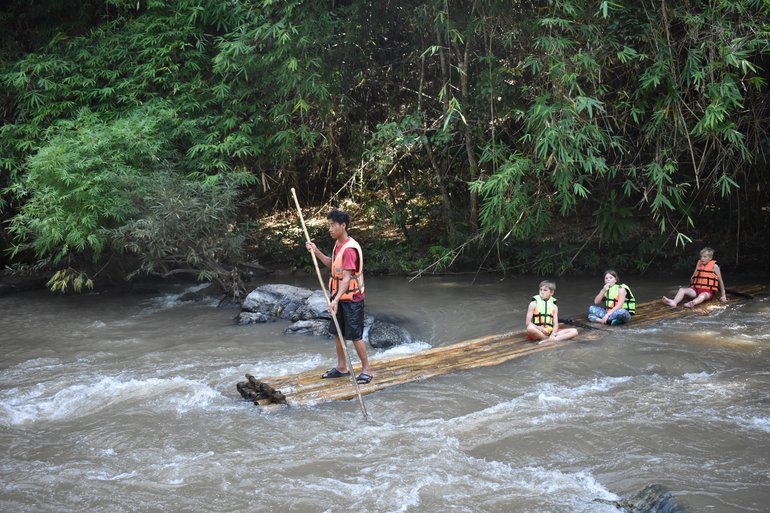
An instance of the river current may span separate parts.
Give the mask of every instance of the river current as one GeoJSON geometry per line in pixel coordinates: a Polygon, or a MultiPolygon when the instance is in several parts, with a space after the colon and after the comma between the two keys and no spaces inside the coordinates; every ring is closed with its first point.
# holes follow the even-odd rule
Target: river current
{"type": "MultiPolygon", "coordinates": [[[[760,298],[718,309],[707,316],[686,317],[645,326],[628,326],[495,366],[470,370],[392,388],[364,397],[371,419],[364,422],[357,400],[266,412],[241,399],[234,386],[247,372],[262,378],[334,365],[333,341],[317,337],[282,335],[289,321],[239,327],[232,322],[238,310],[217,308],[217,298],[183,302],[179,296],[191,286],[161,286],[154,290],[61,296],[38,291],[0,297],[0,511],[7,512],[446,512],[614,512],[619,510],[593,499],[619,499],[654,483],[664,485],[689,512],[767,512],[770,507],[770,299],[760,298]]],[[[372,359],[444,345],[479,336],[522,328],[528,299],[537,291],[538,277],[479,277],[474,284],[470,277],[426,277],[412,282],[400,277],[367,278],[367,313],[406,327],[416,338],[409,346],[369,352],[372,359]]],[[[583,312],[603,283],[597,279],[560,278],[557,291],[562,318],[583,312]]],[[[672,292],[676,282],[628,280],[640,303],[672,292]]],[[[313,277],[290,277],[271,281],[313,287],[313,277]]]]}

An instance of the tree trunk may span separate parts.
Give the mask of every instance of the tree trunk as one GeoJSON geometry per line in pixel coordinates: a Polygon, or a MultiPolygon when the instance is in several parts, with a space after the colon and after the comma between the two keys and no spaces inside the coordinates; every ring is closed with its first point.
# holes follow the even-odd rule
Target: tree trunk
{"type": "Polygon", "coordinates": [[[423,55],[421,59],[420,78],[418,94],[418,111],[422,116],[422,129],[423,145],[426,150],[430,163],[435,175],[437,184],[441,193],[442,201],[442,213],[449,236],[451,240],[455,240],[455,228],[452,216],[451,201],[444,181],[444,177],[436,161],[429,138],[427,130],[427,122],[422,111],[422,98],[425,74],[425,59],[423,55]]]}
{"type": "MultiPolygon", "coordinates": [[[[460,47],[455,46],[458,58],[458,64],[460,67],[460,91],[462,104],[466,114],[464,125],[464,131],[465,147],[468,160],[469,170],[469,181],[475,180],[478,175],[478,161],[475,152],[475,139],[471,130],[468,113],[468,106],[470,101],[470,97],[468,93],[468,82],[469,58],[471,39],[469,34],[465,42],[465,47],[461,57],[460,47]]],[[[469,219],[472,232],[475,235],[478,231],[478,196],[476,192],[470,191],[470,206],[469,219]]]]}

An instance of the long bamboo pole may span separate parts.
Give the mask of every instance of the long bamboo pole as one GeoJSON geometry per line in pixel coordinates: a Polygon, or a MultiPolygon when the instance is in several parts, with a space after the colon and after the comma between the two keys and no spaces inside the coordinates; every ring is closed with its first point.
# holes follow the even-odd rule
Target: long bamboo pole
{"type": "MultiPolygon", "coordinates": [[[[337,317],[333,312],[332,317],[347,364],[352,382],[359,400],[362,413],[366,420],[368,415],[353,367],[351,359],[347,350],[346,341],[342,335],[342,331],[338,322],[337,317]]],[[[307,242],[312,243],[309,235],[300,206],[294,187],[290,189],[299,217],[305,237],[307,242]]],[[[326,289],[320,270],[315,253],[311,251],[312,258],[321,289],[323,292],[328,306],[331,306],[331,301],[326,289]]]]}

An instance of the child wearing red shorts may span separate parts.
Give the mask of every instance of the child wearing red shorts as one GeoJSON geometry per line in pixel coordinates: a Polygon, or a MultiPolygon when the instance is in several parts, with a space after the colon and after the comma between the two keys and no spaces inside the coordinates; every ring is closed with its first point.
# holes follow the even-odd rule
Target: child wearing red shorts
{"type": "Polygon", "coordinates": [[[686,297],[692,299],[682,305],[691,308],[706,301],[711,300],[716,292],[720,292],[720,301],[725,302],[726,298],[725,285],[717,261],[713,259],[714,251],[711,247],[705,247],[700,252],[700,257],[696,265],[695,270],[691,278],[690,286],[679,288],[674,298],[670,299],[665,296],[662,297],[662,301],[671,307],[675,307],[686,297]]]}

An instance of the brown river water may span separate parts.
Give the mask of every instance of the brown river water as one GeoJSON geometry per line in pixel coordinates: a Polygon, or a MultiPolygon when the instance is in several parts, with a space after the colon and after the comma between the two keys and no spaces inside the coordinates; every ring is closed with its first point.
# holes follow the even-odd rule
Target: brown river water
{"type": "MultiPolygon", "coordinates": [[[[239,327],[232,322],[237,310],[216,308],[217,298],[185,303],[178,298],[190,285],[167,286],[142,293],[111,292],[62,297],[38,291],[0,297],[0,511],[7,512],[475,512],[615,512],[614,507],[592,501],[632,495],[653,482],[665,486],[688,512],[770,512],[770,300],[762,297],[703,315],[637,327],[633,325],[496,366],[465,371],[392,388],[364,397],[371,420],[363,421],[357,400],[266,412],[241,399],[234,386],[247,372],[262,377],[330,367],[335,361],[331,339],[282,336],[289,321],[239,327]]],[[[411,282],[401,277],[372,277],[367,280],[367,312],[407,328],[417,339],[411,346],[369,352],[373,359],[522,328],[526,307],[540,280],[533,277],[480,276],[474,284],[470,277],[427,277],[411,282]]],[[[562,317],[582,313],[603,283],[600,275],[592,279],[560,278],[557,291],[562,317]]],[[[640,302],[671,293],[675,283],[647,278],[628,281],[640,302]]],[[[312,276],[271,280],[313,288],[312,276]]]]}

